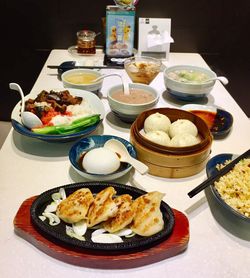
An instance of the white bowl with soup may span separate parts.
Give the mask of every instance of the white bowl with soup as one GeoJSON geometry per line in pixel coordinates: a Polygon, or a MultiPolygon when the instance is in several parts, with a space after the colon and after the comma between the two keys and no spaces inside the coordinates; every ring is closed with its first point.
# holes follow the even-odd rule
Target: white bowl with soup
{"type": "Polygon", "coordinates": [[[97,82],[93,82],[95,79],[101,76],[101,73],[97,71],[89,69],[73,69],[63,73],[61,77],[63,84],[65,88],[75,88],[89,91],[94,92],[96,92],[100,90],[102,86],[103,80],[101,80],[97,82]]]}
{"type": "Polygon", "coordinates": [[[175,98],[187,101],[191,101],[197,99],[202,98],[208,95],[211,91],[215,83],[215,80],[211,80],[211,78],[216,78],[217,76],[214,72],[206,68],[188,65],[179,65],[166,68],[164,72],[164,81],[166,88],[171,96],[175,97],[175,98]]]}
{"type": "Polygon", "coordinates": [[[130,83],[129,86],[130,94],[126,96],[123,92],[123,85],[118,85],[111,87],[108,91],[108,101],[111,109],[114,114],[123,121],[130,123],[134,121],[140,113],[146,110],[153,108],[157,103],[159,99],[159,95],[157,91],[152,87],[148,85],[139,83],[130,83]]]}

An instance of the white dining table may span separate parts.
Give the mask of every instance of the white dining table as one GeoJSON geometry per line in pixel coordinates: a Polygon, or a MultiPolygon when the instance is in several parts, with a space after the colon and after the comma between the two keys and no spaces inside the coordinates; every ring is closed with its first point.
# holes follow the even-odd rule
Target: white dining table
{"type": "MultiPolygon", "coordinates": [[[[193,198],[189,198],[187,193],[196,186],[206,179],[205,169],[194,176],[179,179],[161,178],[149,174],[141,175],[133,170],[116,181],[148,191],[156,190],[165,193],[164,200],[172,207],[184,213],[189,218],[190,238],[187,249],[182,253],[170,258],[151,264],[136,268],[126,269],[99,269],[78,266],[69,264],[51,257],[38,249],[14,232],[13,220],[23,201],[32,196],[36,196],[49,189],[67,184],[86,181],[72,168],[67,154],[74,142],[62,143],[49,143],[25,137],[18,133],[12,128],[5,141],[0,151],[0,276],[4,278],[23,277],[54,277],[93,277],[97,278],[150,277],[250,277],[250,242],[239,238],[227,231],[213,218],[204,193],[200,193],[193,198]]],[[[220,82],[217,81],[210,95],[198,103],[202,104],[219,106],[231,113],[234,120],[232,130],[225,139],[213,139],[211,157],[221,153],[232,153],[239,154],[249,149],[250,127],[249,119],[226,89],[220,82]]],[[[41,90],[63,88],[62,82],[58,79],[56,70],[47,68],[47,65],[58,65],[65,61],[74,60],[83,65],[97,65],[102,63],[103,56],[101,52],[95,56],[79,57],[72,56],[67,50],[52,50],[33,87],[30,94],[36,96],[41,90]]],[[[107,99],[107,90],[112,86],[121,82],[119,78],[109,77],[104,80],[99,96],[104,104],[106,115],[102,125],[93,133],[98,134],[107,134],[119,136],[129,140],[130,124],[124,123],[117,119],[110,110],[107,99]]],[[[157,107],[168,107],[179,108],[186,103],[182,101],[175,100],[169,96],[164,85],[162,71],[151,84],[159,93],[160,97],[157,107]]],[[[190,64],[198,66],[209,67],[198,53],[170,53],[168,61],[163,61],[166,66],[181,64],[190,64]]],[[[123,69],[104,69],[102,73],[118,72],[129,82],[129,78],[123,69]]]]}

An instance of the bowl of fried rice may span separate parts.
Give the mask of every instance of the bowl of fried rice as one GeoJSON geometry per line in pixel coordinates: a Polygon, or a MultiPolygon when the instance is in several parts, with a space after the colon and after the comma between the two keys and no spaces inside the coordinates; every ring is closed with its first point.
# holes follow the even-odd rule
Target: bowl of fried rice
{"type": "MultiPolygon", "coordinates": [[[[213,184],[208,187],[205,191],[210,209],[214,217],[219,224],[230,233],[242,239],[250,241],[250,157],[246,157],[241,160],[226,174],[222,176],[213,184]]],[[[206,167],[207,176],[209,177],[214,175],[228,163],[237,157],[237,155],[226,153],[217,155],[210,159],[206,167]]]]}

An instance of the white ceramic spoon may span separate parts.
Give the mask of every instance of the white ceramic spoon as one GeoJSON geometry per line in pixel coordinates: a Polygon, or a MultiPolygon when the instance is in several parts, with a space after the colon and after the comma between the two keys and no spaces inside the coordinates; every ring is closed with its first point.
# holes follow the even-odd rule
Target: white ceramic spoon
{"type": "Polygon", "coordinates": [[[10,89],[18,91],[21,97],[21,120],[24,126],[30,129],[34,128],[35,127],[42,126],[42,123],[40,119],[33,113],[28,111],[24,111],[25,107],[25,101],[23,92],[20,86],[16,83],[10,83],[9,85],[10,89]]]}
{"type": "Polygon", "coordinates": [[[109,139],[104,145],[104,147],[109,149],[118,154],[119,158],[121,162],[126,162],[132,165],[138,172],[142,174],[146,174],[148,171],[148,166],[136,159],[131,156],[128,152],[125,146],[119,141],[115,139],[109,139]]]}
{"type": "Polygon", "coordinates": [[[229,82],[227,78],[223,76],[218,76],[214,78],[212,78],[207,80],[206,82],[210,82],[215,80],[219,80],[223,85],[227,85],[229,82]]]}
{"type": "Polygon", "coordinates": [[[103,75],[93,80],[92,83],[98,82],[99,81],[107,77],[112,76],[119,76],[121,78],[123,86],[124,92],[125,95],[129,95],[130,93],[129,87],[129,83],[125,81],[121,75],[117,73],[111,73],[113,74],[109,74],[103,75]]]}

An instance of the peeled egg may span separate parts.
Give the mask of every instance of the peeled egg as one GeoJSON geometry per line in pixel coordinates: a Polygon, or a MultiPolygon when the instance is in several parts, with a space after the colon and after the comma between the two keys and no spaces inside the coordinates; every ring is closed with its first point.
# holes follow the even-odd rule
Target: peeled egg
{"type": "Polygon", "coordinates": [[[144,129],[146,133],[152,131],[160,130],[166,132],[168,132],[171,122],[169,118],[165,115],[157,112],[157,113],[152,114],[145,119],[144,124],[144,129]]]}
{"type": "Polygon", "coordinates": [[[86,153],[83,159],[82,164],[83,168],[88,172],[94,174],[109,174],[116,171],[120,166],[120,161],[116,153],[106,148],[95,148],[86,153]]]}
{"type": "Polygon", "coordinates": [[[166,146],[170,144],[170,139],[167,133],[163,131],[157,130],[159,131],[151,131],[146,133],[145,136],[147,139],[155,143],[166,146]]]}

